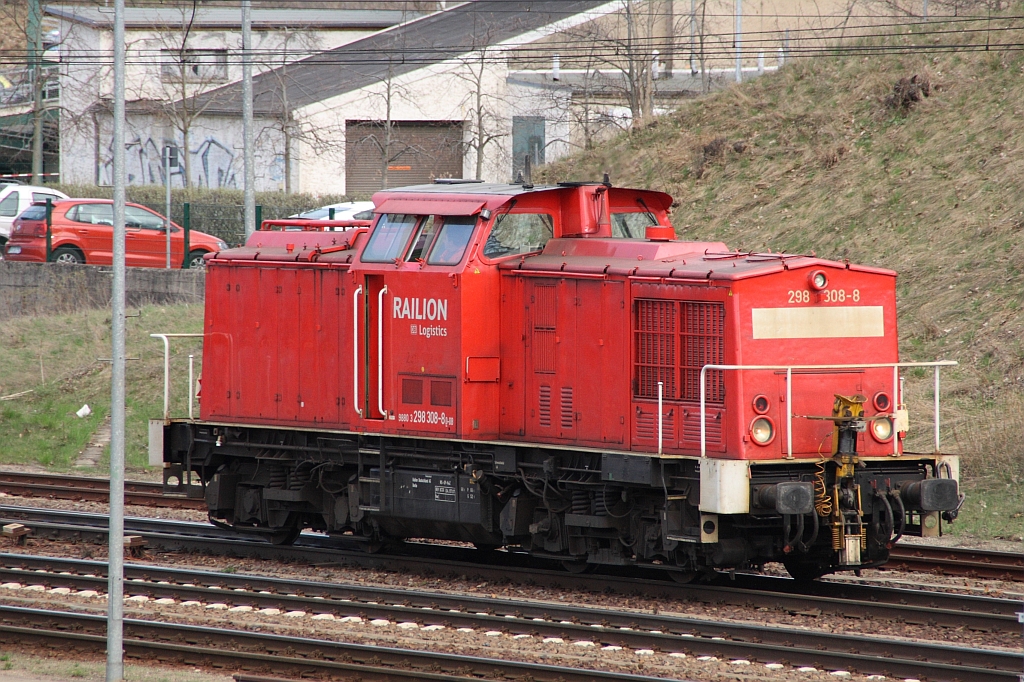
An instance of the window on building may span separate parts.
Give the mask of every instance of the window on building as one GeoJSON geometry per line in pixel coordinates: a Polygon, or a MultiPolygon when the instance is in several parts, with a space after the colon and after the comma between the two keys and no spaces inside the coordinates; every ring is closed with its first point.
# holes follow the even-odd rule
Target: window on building
{"type": "MultiPolygon", "coordinates": [[[[662,383],[664,400],[700,401],[700,371],[707,364],[724,364],[724,304],[714,302],[641,299],[635,302],[634,315],[635,354],[634,361],[634,393],[635,397],[656,399],[658,395],[658,382],[662,383]]],[[[710,369],[706,374],[705,394],[709,403],[722,403],[725,396],[723,371],[710,369]]]]}
{"type": "Polygon", "coordinates": [[[162,56],[162,68],[161,75],[164,82],[181,80],[198,83],[223,82],[228,79],[228,55],[226,49],[197,49],[175,50],[161,50],[162,56]]]}

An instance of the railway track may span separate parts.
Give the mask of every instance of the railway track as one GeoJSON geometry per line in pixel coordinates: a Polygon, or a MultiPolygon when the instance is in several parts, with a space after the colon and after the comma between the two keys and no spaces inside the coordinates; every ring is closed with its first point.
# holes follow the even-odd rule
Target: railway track
{"type": "MultiPolygon", "coordinates": [[[[356,541],[304,533],[294,547],[275,546],[263,541],[238,539],[238,535],[207,524],[130,517],[125,520],[126,533],[143,536],[150,550],[286,561],[300,561],[317,566],[355,566],[380,570],[394,570],[429,576],[452,576],[501,584],[510,582],[564,589],[699,602],[715,605],[749,606],[799,614],[901,620],[947,628],[965,628],[992,633],[1020,633],[1016,615],[1020,603],[991,597],[821,581],[802,585],[790,579],[740,574],[712,584],[678,585],[655,571],[577,575],[568,574],[555,562],[539,560],[523,554],[492,552],[407,543],[401,548],[405,553],[367,554],[356,541]]],[[[0,506],[0,522],[17,521],[31,527],[35,536],[107,545],[106,519],[104,515],[6,506],[0,506]]]]}
{"type": "MultiPolygon", "coordinates": [[[[528,637],[648,651],[773,662],[783,660],[796,667],[856,670],[863,673],[935,679],[1014,680],[1024,660],[1021,653],[975,649],[907,640],[896,642],[880,637],[825,633],[814,630],[723,622],[677,616],[529,601],[455,595],[419,590],[327,583],[243,575],[234,575],[129,563],[125,568],[125,596],[137,603],[148,598],[204,606],[214,603],[237,610],[274,608],[282,612],[317,614],[319,618],[398,623],[405,629],[423,627],[467,628],[513,637],[528,637]]],[[[34,594],[61,588],[94,594],[106,591],[105,564],[101,562],[20,555],[0,555],[0,582],[7,594],[34,594]]]]}
{"type": "MultiPolygon", "coordinates": [[[[95,501],[93,502],[109,502],[109,479],[65,475],[13,472],[0,472],[0,492],[25,497],[40,497],[54,499],[95,501]]],[[[135,481],[125,481],[125,504],[153,507],[207,510],[205,500],[164,494],[162,485],[158,483],[135,481]]]]}
{"type": "Polygon", "coordinates": [[[913,544],[915,545],[898,545],[891,550],[891,558],[885,569],[898,569],[947,575],[1013,581],[1024,581],[1024,553],[1007,553],[984,550],[959,548],[950,548],[913,544]]]}
{"type": "MultiPolygon", "coordinates": [[[[938,574],[1024,582],[1024,554],[1016,554],[958,548],[944,548],[922,545],[898,545],[891,550],[891,560],[884,568],[891,570],[907,570],[938,574]]],[[[64,475],[14,472],[0,472],[0,492],[27,497],[44,497],[54,499],[85,500],[107,503],[109,496],[108,479],[64,475]]],[[[125,504],[156,507],[206,510],[205,499],[163,494],[163,486],[157,482],[125,481],[125,504]]]]}
{"type": "MultiPolygon", "coordinates": [[[[124,619],[124,649],[127,656],[195,666],[225,668],[294,677],[330,676],[368,680],[432,680],[462,682],[488,680],[531,679],[540,682],[586,682],[590,680],[622,680],[626,682],[665,682],[662,678],[444,653],[322,640],[199,626],[131,619],[124,619]]],[[[5,606],[0,606],[0,632],[5,642],[54,648],[66,653],[72,651],[104,652],[106,645],[106,617],[99,615],[5,606]]]]}

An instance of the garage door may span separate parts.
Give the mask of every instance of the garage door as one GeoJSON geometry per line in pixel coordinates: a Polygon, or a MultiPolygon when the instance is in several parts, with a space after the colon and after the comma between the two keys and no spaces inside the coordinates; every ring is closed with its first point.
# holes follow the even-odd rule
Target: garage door
{"type": "MultiPolygon", "coordinates": [[[[387,156],[387,188],[429,183],[436,178],[461,177],[463,173],[463,122],[438,121],[416,122],[392,122],[391,139],[387,156]]],[[[383,121],[347,121],[346,126],[346,194],[368,194],[384,188],[382,183],[385,141],[385,131],[383,121]]]]}

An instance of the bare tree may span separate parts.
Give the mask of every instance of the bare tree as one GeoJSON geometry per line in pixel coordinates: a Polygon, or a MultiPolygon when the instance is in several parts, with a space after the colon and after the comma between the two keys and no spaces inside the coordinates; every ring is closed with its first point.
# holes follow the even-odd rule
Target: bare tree
{"type": "MultiPolygon", "coordinates": [[[[466,143],[467,148],[475,152],[475,179],[483,179],[485,157],[489,149],[502,139],[509,135],[508,104],[503,96],[490,87],[488,80],[494,77],[494,67],[505,58],[504,51],[498,48],[481,47],[475,51],[460,58],[456,67],[452,72],[455,77],[469,87],[466,96],[457,106],[468,112],[470,123],[470,135],[466,143]]],[[[478,39],[484,38],[478,34],[478,39]]]]}
{"type": "MultiPolygon", "coordinates": [[[[180,23],[160,27],[150,42],[159,52],[159,82],[156,93],[162,115],[181,136],[182,144],[183,184],[189,188],[192,179],[191,134],[196,122],[217,100],[213,97],[199,97],[225,84],[229,79],[229,55],[226,47],[208,47],[198,46],[192,34],[192,26],[197,9],[197,3],[179,3],[180,23]]],[[[135,94],[136,99],[147,100],[151,83],[143,83],[135,94]]]]}

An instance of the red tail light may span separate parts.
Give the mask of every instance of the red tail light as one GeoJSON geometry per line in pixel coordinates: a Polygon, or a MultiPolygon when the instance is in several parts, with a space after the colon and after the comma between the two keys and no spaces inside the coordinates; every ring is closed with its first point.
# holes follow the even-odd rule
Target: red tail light
{"type": "Polygon", "coordinates": [[[38,237],[45,237],[46,233],[46,228],[45,223],[36,223],[34,226],[33,236],[38,237]]]}

